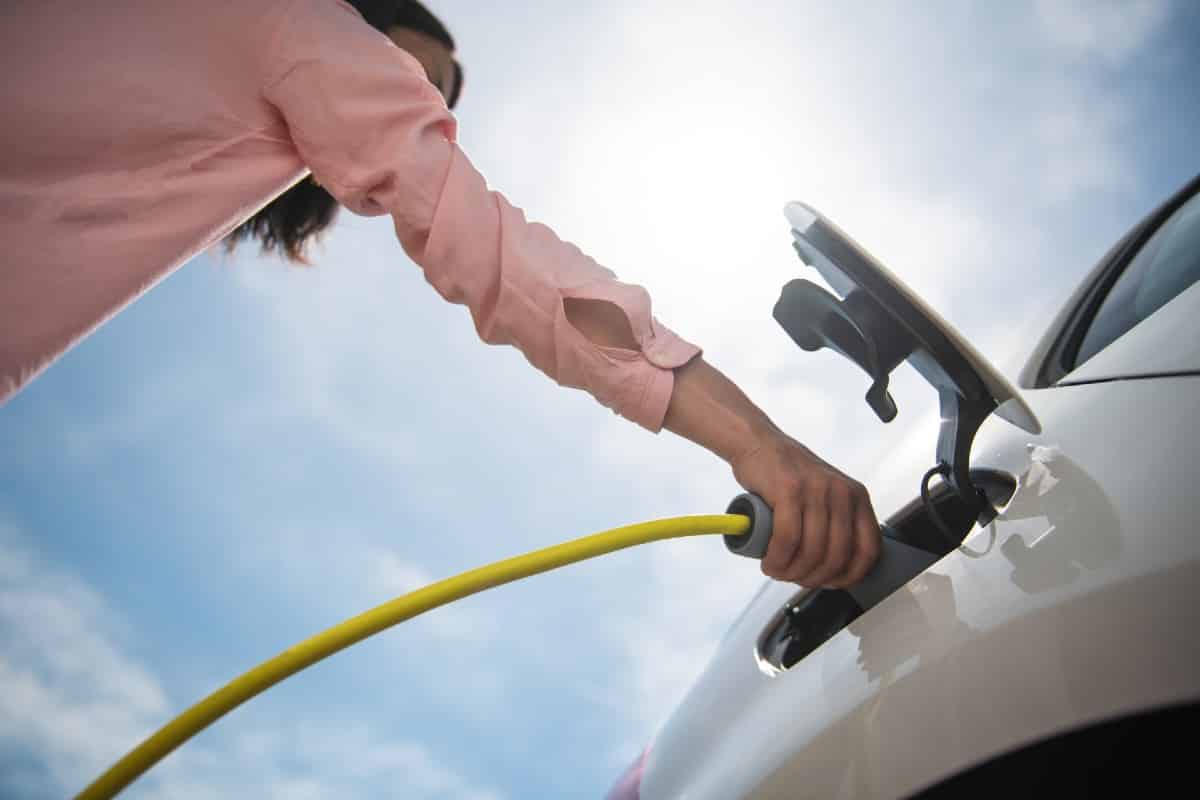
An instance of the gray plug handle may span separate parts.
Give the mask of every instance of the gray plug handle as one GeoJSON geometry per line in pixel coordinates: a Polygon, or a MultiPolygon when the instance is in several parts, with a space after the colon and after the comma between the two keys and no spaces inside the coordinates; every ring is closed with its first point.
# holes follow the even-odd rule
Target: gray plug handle
{"type": "Polygon", "coordinates": [[[864,611],[881,602],[935,563],[942,556],[907,544],[887,534],[889,529],[884,526],[879,557],[864,579],[845,589],[858,603],[864,611]]]}
{"type": "Polygon", "coordinates": [[[773,519],[772,510],[762,498],[753,493],[742,493],[733,499],[726,510],[726,514],[739,514],[749,517],[751,524],[750,532],[740,535],[724,535],[724,542],[731,553],[751,558],[762,559],[765,555],[772,535],[773,519]]]}
{"type": "MultiPolygon", "coordinates": [[[[894,592],[939,559],[940,555],[906,544],[899,540],[884,525],[880,555],[870,572],[857,584],[847,589],[864,610],[875,605],[894,592]]],[[[746,515],[751,521],[750,532],[740,535],[724,535],[725,544],[731,553],[760,560],[765,555],[771,538],[773,521],[772,510],[761,497],[753,493],[739,494],[729,505],[725,513],[746,515]]]]}

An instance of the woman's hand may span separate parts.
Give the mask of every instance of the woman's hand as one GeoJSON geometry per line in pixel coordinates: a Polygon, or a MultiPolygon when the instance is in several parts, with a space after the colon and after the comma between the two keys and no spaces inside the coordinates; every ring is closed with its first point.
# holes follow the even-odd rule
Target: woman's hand
{"type": "Polygon", "coordinates": [[[732,382],[700,357],[675,370],[675,384],[663,426],[711,451],[731,464],[736,479],[743,487],[760,495],[773,510],[773,534],[761,569],[767,576],[811,587],[821,586],[842,587],[857,583],[876,561],[880,548],[880,530],[866,490],[778,429],[732,382]]]}
{"type": "Polygon", "coordinates": [[[801,444],[782,433],[777,433],[740,456],[731,464],[736,478],[743,487],[760,495],[773,510],[773,531],[768,550],[761,563],[762,572],[771,578],[793,582],[808,587],[826,586],[840,588],[855,584],[864,577],[879,555],[880,530],[866,489],[817,457],[801,444]]]}

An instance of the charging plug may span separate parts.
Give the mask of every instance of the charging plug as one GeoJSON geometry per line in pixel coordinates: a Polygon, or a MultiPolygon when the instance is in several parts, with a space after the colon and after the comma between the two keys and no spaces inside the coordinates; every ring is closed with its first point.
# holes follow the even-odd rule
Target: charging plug
{"type": "Polygon", "coordinates": [[[751,523],[750,529],[747,533],[739,535],[727,534],[723,536],[726,545],[731,553],[760,560],[765,556],[772,535],[773,521],[772,510],[761,497],[753,493],[742,493],[733,499],[726,510],[726,514],[737,514],[747,516],[751,523]]]}

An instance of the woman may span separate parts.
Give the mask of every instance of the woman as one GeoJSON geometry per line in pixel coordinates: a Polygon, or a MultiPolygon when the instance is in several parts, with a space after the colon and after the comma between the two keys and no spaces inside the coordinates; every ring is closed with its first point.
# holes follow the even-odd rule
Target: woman
{"type": "Polygon", "coordinates": [[[329,223],[336,202],[361,215],[391,214],[398,241],[442,298],[466,305],[484,342],[515,345],[536,366],[560,384],[585,389],[604,405],[653,432],[665,427],[723,457],[742,486],[761,495],[775,510],[774,537],[761,567],[766,575],[807,585],[845,586],[860,580],[879,553],[879,530],[865,490],[779,430],[737,387],[700,357],[699,350],[654,319],[645,290],[616,280],[612,273],[492,192],[455,142],[456,123],[447,106],[463,85],[448,33],[417,3],[362,2],[357,8],[340,0],[205,0],[112,0],[99,4],[43,0],[0,6],[6,121],[0,136],[0,236],[6,248],[0,267],[0,403],[62,353],[164,276],[231,232],[300,258],[305,241],[329,223]]]}
{"type": "MultiPolygon", "coordinates": [[[[420,3],[401,0],[353,0],[349,2],[370,25],[383,33],[421,62],[428,78],[444,97],[449,108],[454,108],[463,86],[463,70],[454,56],[455,42],[443,24],[420,3]]],[[[264,252],[275,251],[293,261],[308,264],[303,252],[306,243],[317,238],[334,220],[338,206],[335,198],[312,177],[297,184],[237,228],[226,240],[229,250],[245,239],[258,239],[264,252]]]]}

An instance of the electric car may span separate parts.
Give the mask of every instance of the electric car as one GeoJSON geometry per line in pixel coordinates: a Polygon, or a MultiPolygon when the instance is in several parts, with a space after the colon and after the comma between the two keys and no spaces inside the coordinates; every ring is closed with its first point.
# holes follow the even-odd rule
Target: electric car
{"type": "Polygon", "coordinates": [[[803,350],[831,348],[859,366],[871,379],[867,402],[885,422],[897,411],[887,390],[890,370],[907,360],[934,388],[942,410],[938,435],[903,486],[870,487],[883,523],[885,549],[876,571],[891,574],[868,591],[812,589],[767,580],[725,635],[709,664],[644,752],[611,790],[613,800],[958,796],[1031,796],[1050,787],[1073,796],[1106,793],[1125,783],[1142,791],[1192,783],[1190,756],[1200,698],[1200,469],[1200,176],[1122,237],[1080,285],[1037,344],[1014,387],[891,273],[817,210],[796,203],[787,209],[796,251],[833,291],[800,277],[785,286],[773,315],[803,350]]]}

